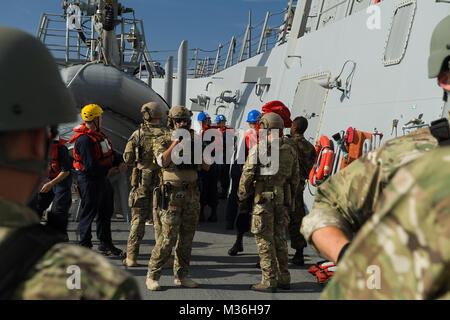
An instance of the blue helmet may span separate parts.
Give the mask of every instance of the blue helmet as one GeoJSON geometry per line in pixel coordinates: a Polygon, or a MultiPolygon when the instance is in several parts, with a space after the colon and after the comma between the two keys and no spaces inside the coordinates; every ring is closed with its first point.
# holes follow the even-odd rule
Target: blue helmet
{"type": "Polygon", "coordinates": [[[208,119],[210,119],[210,117],[207,113],[203,112],[202,112],[198,114],[198,121],[202,121],[208,119]]]}
{"type": "Polygon", "coordinates": [[[256,122],[258,121],[258,117],[262,114],[257,110],[253,110],[248,113],[247,123],[248,122],[256,122]]]}
{"type": "Polygon", "coordinates": [[[215,119],[216,123],[218,123],[222,121],[226,121],[226,117],[224,115],[220,114],[218,116],[217,114],[216,121],[215,119]]]}

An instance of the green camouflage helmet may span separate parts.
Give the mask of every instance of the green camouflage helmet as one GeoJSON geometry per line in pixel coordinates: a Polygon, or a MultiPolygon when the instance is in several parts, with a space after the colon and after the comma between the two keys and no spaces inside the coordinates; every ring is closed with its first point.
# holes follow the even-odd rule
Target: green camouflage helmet
{"type": "MultiPolygon", "coordinates": [[[[60,124],[77,120],[77,114],[72,97],[63,83],[54,59],[44,45],[36,38],[20,30],[0,25],[0,86],[1,90],[0,101],[0,133],[23,130],[39,129],[60,124]]],[[[0,166],[44,174],[48,164],[48,159],[23,159],[9,160],[2,141],[0,139],[0,166]]]]}
{"type": "MultiPolygon", "coordinates": [[[[144,104],[141,109],[141,113],[143,113],[143,115],[146,111],[149,114],[151,119],[162,119],[164,116],[164,114],[160,106],[157,102],[149,102],[145,104],[144,104]]],[[[144,114],[144,119],[145,117],[145,115],[144,114]]]]}
{"type": "Polygon", "coordinates": [[[263,114],[260,120],[260,128],[263,129],[279,129],[283,130],[284,126],[284,122],[280,115],[276,113],[272,112],[264,114],[263,114]]]}
{"type": "Polygon", "coordinates": [[[184,118],[188,119],[192,117],[193,113],[184,106],[173,106],[169,111],[168,117],[174,119],[180,119],[184,118]]]}
{"type": "Polygon", "coordinates": [[[71,95],[63,83],[56,64],[53,58],[45,46],[36,38],[20,30],[0,25],[0,87],[2,91],[0,98],[0,132],[5,131],[43,128],[47,126],[54,126],[60,123],[76,121],[77,117],[77,112],[71,95]]]}
{"type": "Polygon", "coordinates": [[[440,21],[435,28],[432,35],[430,46],[430,53],[428,61],[428,74],[429,78],[434,78],[438,76],[445,61],[450,55],[450,15],[440,21]]]}

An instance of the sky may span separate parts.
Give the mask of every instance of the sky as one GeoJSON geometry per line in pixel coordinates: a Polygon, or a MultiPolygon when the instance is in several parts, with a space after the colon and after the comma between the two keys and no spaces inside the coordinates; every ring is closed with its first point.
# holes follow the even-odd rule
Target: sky
{"type": "MultiPolygon", "coordinates": [[[[173,55],[176,61],[179,44],[184,40],[188,40],[188,49],[199,48],[205,51],[212,51],[217,49],[219,43],[225,44],[231,40],[232,36],[243,36],[248,23],[250,8],[252,12],[252,26],[261,26],[267,11],[275,14],[280,13],[288,6],[288,0],[124,0],[120,2],[126,7],[133,8],[137,19],[143,19],[148,50],[150,50],[153,60],[160,61],[164,65],[168,55],[173,55]]],[[[40,17],[43,12],[58,14],[64,12],[61,8],[62,0],[0,0],[2,7],[0,11],[0,24],[15,27],[36,35],[40,17]]],[[[282,23],[283,15],[279,14],[270,18],[268,26],[275,27],[282,23]]],[[[252,38],[259,37],[261,31],[255,29],[252,38]]],[[[216,53],[203,53],[214,58],[216,53]]],[[[221,51],[226,55],[228,45],[221,51]]],[[[251,46],[256,47],[258,40],[251,46]]],[[[238,40],[238,49],[242,43],[238,40]]],[[[126,17],[132,17],[128,13],[126,17]]]]}

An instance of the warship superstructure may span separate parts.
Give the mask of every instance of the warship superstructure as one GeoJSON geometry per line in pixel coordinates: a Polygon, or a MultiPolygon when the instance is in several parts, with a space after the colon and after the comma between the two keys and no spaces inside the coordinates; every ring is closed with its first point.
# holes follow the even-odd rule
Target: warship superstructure
{"type": "MultiPolygon", "coordinates": [[[[260,109],[266,103],[273,100],[281,100],[290,110],[292,118],[303,115],[310,121],[305,135],[313,144],[323,135],[330,137],[351,127],[375,134],[369,150],[378,147],[386,141],[426,125],[447,114],[448,106],[443,103],[441,90],[436,86],[435,79],[430,80],[427,76],[427,64],[431,33],[439,21],[450,14],[450,5],[449,1],[399,0],[374,1],[370,0],[306,0],[302,1],[290,1],[285,11],[284,24],[277,28],[278,34],[276,43],[273,48],[266,51],[263,44],[267,41],[268,31],[275,32],[267,26],[268,13],[259,39],[256,55],[252,56],[247,33],[253,28],[249,25],[235,64],[231,65],[233,45],[232,41],[225,62],[216,59],[214,66],[223,65],[222,69],[214,68],[209,76],[195,77],[187,80],[186,104],[193,110],[208,112],[214,120],[216,114],[225,114],[229,125],[236,128],[246,128],[246,114],[253,109],[260,109]]],[[[164,95],[163,79],[155,79],[152,87],[164,95]]],[[[314,190],[311,186],[311,193],[305,191],[305,201],[308,207],[312,206],[314,190]]]]}

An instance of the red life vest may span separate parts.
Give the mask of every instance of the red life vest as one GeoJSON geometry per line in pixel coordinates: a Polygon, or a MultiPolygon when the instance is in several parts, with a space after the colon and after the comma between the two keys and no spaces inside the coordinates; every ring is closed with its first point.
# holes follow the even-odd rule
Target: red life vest
{"type": "Polygon", "coordinates": [[[309,268],[308,271],[312,275],[317,277],[317,280],[319,284],[327,284],[330,279],[337,270],[337,266],[332,262],[322,261],[314,265],[309,268]]]}
{"type": "Polygon", "coordinates": [[[258,137],[257,133],[255,129],[249,128],[251,129],[247,130],[244,134],[244,136],[246,143],[247,149],[249,150],[255,146],[258,142],[258,137]]]}
{"type": "Polygon", "coordinates": [[[64,139],[60,138],[59,139],[58,141],[53,141],[51,149],[51,160],[50,167],[48,173],[48,178],[52,179],[58,176],[61,171],[60,163],[58,157],[59,156],[58,152],[58,148],[64,145],[64,144],[69,141],[64,139]]]}
{"type": "MultiPolygon", "coordinates": [[[[70,139],[69,143],[76,143],[77,139],[82,135],[87,135],[94,143],[94,155],[95,159],[101,166],[106,167],[112,167],[114,158],[113,157],[113,149],[111,141],[107,137],[102,131],[95,131],[87,128],[84,123],[77,127],[73,129],[75,135],[70,139]]],[[[83,172],[84,168],[81,156],[76,152],[76,148],[74,146],[73,151],[74,160],[73,164],[74,168],[83,172]]]]}

